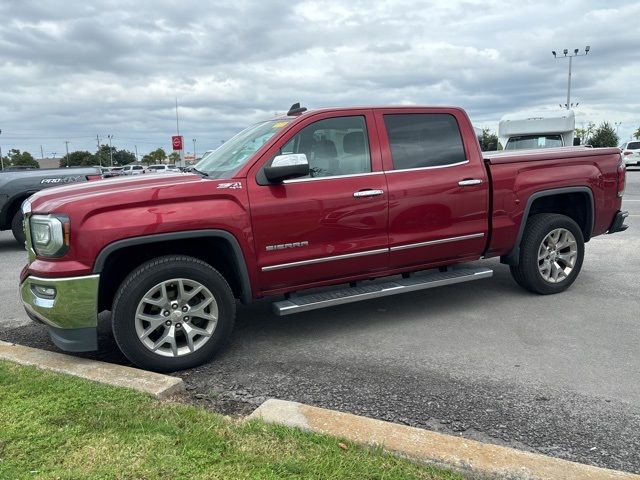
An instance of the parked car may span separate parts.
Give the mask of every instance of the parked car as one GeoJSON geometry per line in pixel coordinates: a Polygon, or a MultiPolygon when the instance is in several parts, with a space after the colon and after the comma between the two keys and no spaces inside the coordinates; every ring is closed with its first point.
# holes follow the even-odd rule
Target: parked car
{"type": "Polygon", "coordinates": [[[123,168],[125,167],[102,167],[103,178],[108,178],[117,177],[123,175],[123,168]]]}
{"type": "MultiPolygon", "coordinates": [[[[566,148],[482,153],[468,117],[462,109],[421,107],[337,108],[308,111],[294,104],[286,116],[252,125],[217,149],[186,175],[147,175],[129,182],[104,182],[38,193],[24,204],[29,262],[20,276],[22,302],[31,318],[47,323],[53,342],[67,352],[97,349],[97,314],[110,309],[114,337],[122,352],[137,366],[162,372],[190,368],[209,360],[222,346],[233,330],[237,298],[244,304],[263,297],[274,298],[273,311],[281,315],[490,277],[491,268],[465,263],[495,256],[508,265],[518,285],[542,295],[560,293],[573,284],[582,267],[586,243],[594,236],[626,230],[626,212],[620,211],[626,176],[619,148],[566,148]],[[326,287],[322,292],[305,293],[314,287],[326,287]]],[[[548,311],[553,300],[543,299],[539,308],[548,311]]]]}
{"type": "Polygon", "coordinates": [[[173,173],[180,172],[179,168],[172,164],[157,164],[155,165],[151,165],[146,168],[146,173],[173,173]]]}
{"type": "Polygon", "coordinates": [[[640,166],[640,139],[635,141],[630,141],[623,144],[620,148],[621,149],[625,164],[628,166],[633,165],[640,166]]]}
{"type": "Polygon", "coordinates": [[[46,188],[100,179],[101,173],[99,168],[89,167],[81,167],[77,168],[51,169],[16,169],[0,171],[0,230],[12,230],[14,237],[20,244],[24,245],[25,237],[22,224],[23,217],[20,207],[23,201],[34,193],[46,188]]]}
{"type": "Polygon", "coordinates": [[[122,167],[122,175],[137,175],[145,173],[145,168],[141,165],[126,165],[122,167]]]}

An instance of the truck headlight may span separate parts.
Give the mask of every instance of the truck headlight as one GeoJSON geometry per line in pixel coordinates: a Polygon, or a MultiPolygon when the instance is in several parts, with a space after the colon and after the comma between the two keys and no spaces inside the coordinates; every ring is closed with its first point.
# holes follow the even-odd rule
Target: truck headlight
{"type": "Polygon", "coordinates": [[[38,255],[49,257],[60,257],[67,251],[69,240],[69,222],[68,217],[52,215],[34,215],[30,217],[30,225],[32,244],[33,248],[38,255]]]}

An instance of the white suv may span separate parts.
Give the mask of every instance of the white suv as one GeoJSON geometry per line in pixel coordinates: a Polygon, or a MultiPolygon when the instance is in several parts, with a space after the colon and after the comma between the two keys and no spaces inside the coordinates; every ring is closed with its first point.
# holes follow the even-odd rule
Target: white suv
{"type": "Polygon", "coordinates": [[[151,165],[146,168],[146,173],[173,173],[181,171],[174,165],[169,164],[154,164],[156,165],[151,165]]]}
{"type": "Polygon", "coordinates": [[[140,165],[127,165],[123,167],[122,166],[122,170],[121,174],[124,175],[137,175],[145,173],[144,167],[140,165]]]}
{"type": "Polygon", "coordinates": [[[623,144],[620,148],[622,151],[624,161],[627,166],[631,165],[635,165],[640,166],[640,139],[635,141],[630,141],[623,144]]]}

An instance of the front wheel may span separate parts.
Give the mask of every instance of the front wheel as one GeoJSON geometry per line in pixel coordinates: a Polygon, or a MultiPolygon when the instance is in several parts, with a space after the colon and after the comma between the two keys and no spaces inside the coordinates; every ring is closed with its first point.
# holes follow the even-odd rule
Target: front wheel
{"type": "Polygon", "coordinates": [[[20,245],[24,247],[26,239],[23,224],[23,215],[20,209],[14,215],[12,219],[11,226],[12,232],[15,239],[20,245]]]}
{"type": "Polygon", "coordinates": [[[557,214],[537,214],[528,219],[520,246],[520,252],[519,265],[509,267],[513,277],[519,285],[528,290],[540,294],[552,294],[564,291],[574,282],[580,272],[584,256],[584,241],[582,231],[575,221],[566,216],[557,214]]]}
{"type": "Polygon", "coordinates": [[[126,357],[132,362],[142,368],[161,372],[172,371],[195,367],[211,359],[229,337],[233,328],[235,316],[235,300],[228,284],[222,275],[208,264],[193,257],[175,255],[156,258],[138,267],[124,280],[115,296],[112,313],[112,326],[115,340],[126,357]]]}

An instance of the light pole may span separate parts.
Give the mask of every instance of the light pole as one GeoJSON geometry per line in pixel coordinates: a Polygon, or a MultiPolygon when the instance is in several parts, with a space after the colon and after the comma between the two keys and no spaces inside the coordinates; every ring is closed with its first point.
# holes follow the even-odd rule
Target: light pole
{"type": "Polygon", "coordinates": [[[68,147],[69,141],[65,141],[66,153],[66,157],[67,169],[69,166],[69,151],[68,147]]]}
{"type": "Polygon", "coordinates": [[[113,167],[112,145],[112,141],[113,135],[111,134],[108,135],[109,143],[110,162],[110,166],[113,167]]]}
{"type": "Polygon", "coordinates": [[[565,106],[568,111],[572,106],[570,102],[571,87],[572,65],[572,57],[584,56],[588,55],[590,50],[590,46],[585,46],[585,53],[581,54],[579,53],[579,49],[574,49],[573,54],[567,54],[569,53],[568,49],[564,49],[563,52],[564,56],[557,56],[556,51],[552,51],[553,57],[557,59],[562,59],[569,58],[569,65],[567,87],[567,100],[565,106]]]}
{"type": "Polygon", "coordinates": [[[614,122],[614,124],[616,128],[616,135],[618,135],[619,126],[623,123],[620,121],[618,122],[614,122]]]}
{"type": "Polygon", "coordinates": [[[193,143],[194,160],[195,163],[197,159],[196,150],[196,138],[192,139],[193,143]]]}

